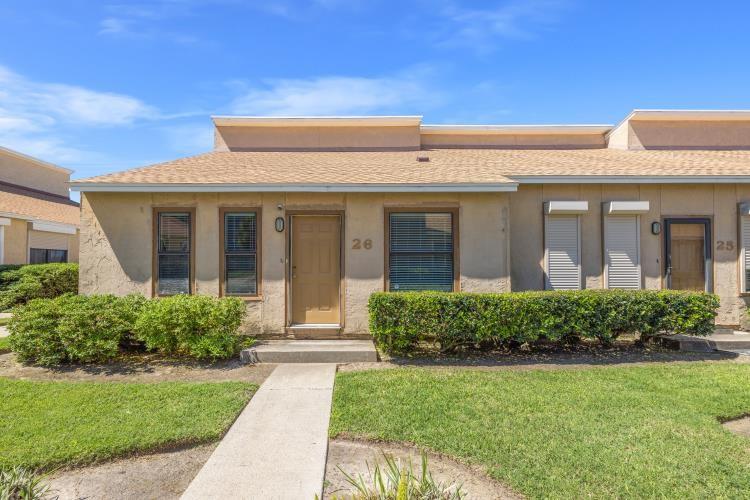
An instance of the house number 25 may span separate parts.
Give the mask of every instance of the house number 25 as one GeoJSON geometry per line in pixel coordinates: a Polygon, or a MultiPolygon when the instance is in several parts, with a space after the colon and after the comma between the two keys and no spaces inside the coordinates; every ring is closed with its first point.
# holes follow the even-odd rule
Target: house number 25
{"type": "Polygon", "coordinates": [[[353,239],[352,249],[357,250],[359,250],[363,248],[367,250],[371,249],[372,247],[372,240],[370,239],[366,239],[363,241],[359,239],[353,239]]]}
{"type": "Polygon", "coordinates": [[[723,250],[730,251],[734,250],[735,244],[734,246],[734,241],[717,241],[717,250],[723,250]]]}

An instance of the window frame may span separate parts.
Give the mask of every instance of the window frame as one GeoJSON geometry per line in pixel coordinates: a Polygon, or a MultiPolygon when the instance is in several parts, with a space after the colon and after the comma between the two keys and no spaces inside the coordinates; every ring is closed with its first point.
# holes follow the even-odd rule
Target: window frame
{"type": "Polygon", "coordinates": [[[219,207],[219,297],[238,297],[244,300],[253,301],[258,301],[262,299],[262,208],[258,206],[244,207],[219,207]],[[250,212],[255,213],[256,223],[256,239],[255,244],[256,250],[255,254],[256,264],[256,294],[235,294],[226,292],[226,278],[225,273],[226,261],[225,236],[225,214],[230,213],[247,213],[250,212]]]}
{"type": "Polygon", "coordinates": [[[152,216],[152,297],[169,297],[174,295],[167,295],[158,293],[159,270],[158,266],[159,246],[159,224],[160,214],[165,213],[190,213],[190,238],[189,261],[189,277],[188,281],[189,289],[189,295],[196,294],[195,283],[195,260],[196,238],[196,227],[197,221],[195,207],[153,207],[152,216]]]}
{"type": "Polygon", "coordinates": [[[390,217],[392,213],[451,213],[451,220],[453,255],[453,287],[452,292],[460,292],[460,249],[459,226],[459,207],[453,206],[436,206],[424,207],[420,206],[406,207],[385,207],[384,212],[384,291],[390,292],[390,217]]]}
{"type": "Polygon", "coordinates": [[[29,247],[29,264],[36,264],[59,263],[68,263],[69,250],[65,249],[65,250],[61,249],[47,248],[29,247]],[[34,250],[45,251],[45,258],[43,262],[32,263],[31,260],[32,251],[34,250]],[[65,260],[61,262],[55,261],[51,261],[49,258],[49,253],[54,251],[61,252],[65,252],[65,260]]]}

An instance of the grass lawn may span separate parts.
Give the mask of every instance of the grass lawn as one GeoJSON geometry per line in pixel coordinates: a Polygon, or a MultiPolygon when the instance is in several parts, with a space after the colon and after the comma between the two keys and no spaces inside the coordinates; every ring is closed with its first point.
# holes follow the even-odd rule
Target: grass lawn
{"type": "Polygon", "coordinates": [[[241,382],[206,383],[168,382],[150,384],[134,383],[39,382],[0,379],[0,468],[15,465],[49,468],[55,466],[87,463],[130,453],[183,444],[206,442],[218,439],[234,420],[258,386],[241,382]]]}
{"type": "Polygon", "coordinates": [[[4,326],[8,324],[11,318],[7,317],[1,317],[0,320],[0,326],[4,326]]]}
{"type": "Polygon", "coordinates": [[[490,475],[530,497],[584,498],[591,497],[746,498],[750,491],[750,440],[723,430],[718,419],[750,414],[750,364],[699,363],[640,367],[604,367],[575,370],[495,371],[413,368],[341,373],[337,374],[330,434],[382,440],[410,442],[486,467],[490,475]]]}
{"type": "Polygon", "coordinates": [[[9,339],[8,337],[0,337],[0,354],[7,352],[10,352],[9,339]]]}

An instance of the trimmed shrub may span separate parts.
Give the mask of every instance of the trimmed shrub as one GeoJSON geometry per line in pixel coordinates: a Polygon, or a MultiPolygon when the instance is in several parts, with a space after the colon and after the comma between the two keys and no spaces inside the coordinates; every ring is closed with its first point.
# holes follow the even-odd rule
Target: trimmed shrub
{"type": "Polygon", "coordinates": [[[47,366],[69,363],[85,363],[104,362],[117,356],[120,345],[132,330],[138,314],[146,299],[136,295],[119,298],[111,295],[80,296],[67,294],[53,299],[33,299],[25,305],[15,308],[13,316],[8,325],[10,333],[9,341],[11,349],[18,354],[19,360],[47,366]]]}
{"type": "Polygon", "coordinates": [[[15,265],[0,271],[0,310],[5,310],[37,298],[53,298],[68,293],[78,293],[78,264],[72,263],[53,263],[50,264],[25,265],[14,269],[15,265]]]}
{"type": "Polygon", "coordinates": [[[240,298],[216,298],[199,295],[177,295],[175,296],[147,301],[135,325],[134,333],[139,340],[143,341],[149,350],[154,350],[166,355],[189,356],[198,359],[223,359],[237,354],[241,346],[241,339],[238,330],[245,313],[245,304],[240,298]]]}
{"type": "Polygon", "coordinates": [[[704,336],[712,333],[719,302],[717,295],[695,292],[669,291],[582,290],[485,294],[430,292],[382,292],[371,295],[369,302],[370,330],[378,344],[388,351],[405,352],[412,350],[420,343],[434,343],[443,351],[450,351],[462,346],[480,347],[495,346],[513,342],[524,343],[544,339],[554,341],[569,341],[580,338],[597,339],[607,344],[623,333],[637,333],[647,336],[663,332],[704,336]]]}

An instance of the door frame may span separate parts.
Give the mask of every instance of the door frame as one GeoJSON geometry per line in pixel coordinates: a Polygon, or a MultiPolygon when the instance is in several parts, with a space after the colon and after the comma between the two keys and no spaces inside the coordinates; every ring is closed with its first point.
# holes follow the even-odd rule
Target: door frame
{"type": "Polygon", "coordinates": [[[705,284],[704,291],[709,292],[713,292],[713,232],[712,217],[706,216],[694,217],[666,216],[662,218],[664,230],[664,249],[663,282],[662,284],[664,289],[671,289],[671,273],[669,272],[671,261],[671,225],[676,224],[704,224],[704,262],[705,284]]]}
{"type": "Polygon", "coordinates": [[[292,246],[293,220],[295,216],[338,216],[340,226],[339,230],[340,242],[339,250],[340,254],[339,287],[339,322],[337,327],[343,329],[345,325],[345,247],[345,210],[294,209],[296,210],[285,210],[287,232],[285,242],[285,322],[287,328],[294,326],[305,326],[303,325],[293,325],[292,290],[292,246]]]}

